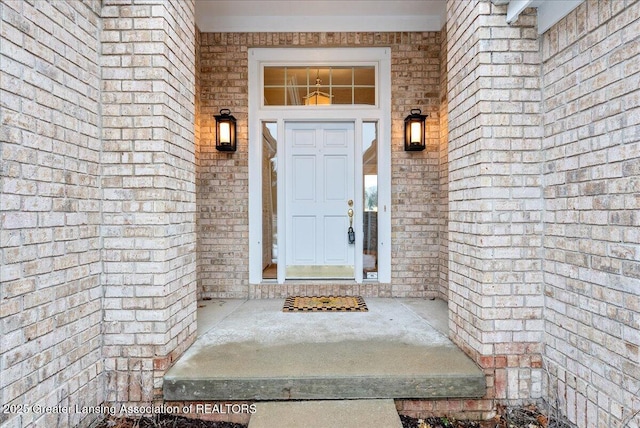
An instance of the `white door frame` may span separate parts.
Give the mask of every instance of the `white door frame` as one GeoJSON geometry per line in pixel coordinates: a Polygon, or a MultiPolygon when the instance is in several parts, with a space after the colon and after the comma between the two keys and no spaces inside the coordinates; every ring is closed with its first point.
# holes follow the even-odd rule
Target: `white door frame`
{"type": "MultiPolygon", "coordinates": [[[[346,121],[355,123],[355,157],[361,156],[355,165],[355,182],[356,196],[353,209],[357,215],[364,212],[361,191],[363,187],[362,168],[362,123],[373,121],[378,123],[378,283],[390,283],[391,279],[391,57],[390,48],[250,48],[248,54],[249,109],[248,114],[249,146],[249,283],[256,284],[262,283],[262,121],[277,122],[278,135],[277,142],[278,157],[285,155],[285,121],[327,122],[346,121]],[[315,106],[264,106],[262,94],[263,70],[264,65],[273,66],[305,66],[324,65],[339,66],[375,65],[376,69],[377,104],[373,106],[349,105],[315,106]]],[[[356,227],[355,282],[363,283],[362,228],[356,227]]],[[[278,174],[278,208],[285,206],[284,192],[279,189],[285,189],[284,174],[278,174]]],[[[280,235],[287,232],[284,223],[286,216],[279,212],[278,219],[278,243],[286,242],[286,237],[280,235]]],[[[285,283],[285,263],[278,263],[278,283],[285,283]]],[[[278,260],[286,260],[283,245],[278,245],[278,260]]]]}

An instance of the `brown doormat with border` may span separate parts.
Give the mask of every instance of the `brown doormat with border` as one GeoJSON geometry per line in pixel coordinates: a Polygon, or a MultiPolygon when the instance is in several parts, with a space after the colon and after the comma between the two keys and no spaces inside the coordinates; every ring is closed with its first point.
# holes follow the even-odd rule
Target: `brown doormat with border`
{"type": "Polygon", "coordinates": [[[288,296],[285,301],[283,312],[367,312],[368,309],[364,300],[361,296],[311,296],[307,297],[299,296],[288,296]]]}

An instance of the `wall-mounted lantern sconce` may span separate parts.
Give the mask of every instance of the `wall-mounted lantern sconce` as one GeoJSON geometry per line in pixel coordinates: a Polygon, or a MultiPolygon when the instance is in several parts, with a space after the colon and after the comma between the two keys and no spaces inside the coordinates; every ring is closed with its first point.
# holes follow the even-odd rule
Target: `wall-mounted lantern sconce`
{"type": "Polygon", "coordinates": [[[404,121],[405,125],[405,138],[404,151],[421,151],[426,148],[425,137],[425,120],[428,115],[422,115],[420,109],[412,109],[410,115],[406,117],[404,121]]]}
{"type": "Polygon", "coordinates": [[[237,148],[236,137],[236,118],[230,114],[232,112],[228,109],[221,109],[219,115],[214,115],[216,122],[216,149],[219,151],[235,152],[237,148]]]}

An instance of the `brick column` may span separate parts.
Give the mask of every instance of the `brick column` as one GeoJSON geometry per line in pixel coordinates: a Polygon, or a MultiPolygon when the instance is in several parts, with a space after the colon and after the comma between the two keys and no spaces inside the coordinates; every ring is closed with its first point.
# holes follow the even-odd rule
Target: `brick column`
{"type": "Polygon", "coordinates": [[[439,214],[440,225],[439,230],[439,270],[438,297],[446,301],[448,298],[449,265],[448,258],[449,251],[448,222],[448,184],[449,180],[448,173],[448,91],[447,52],[448,52],[446,26],[441,30],[440,61],[440,93],[439,122],[439,214]]]}
{"type": "Polygon", "coordinates": [[[449,1],[447,15],[448,57],[449,152],[449,287],[450,322],[453,340],[470,354],[487,372],[490,388],[487,397],[511,401],[525,401],[540,397],[542,377],[540,356],[543,326],[543,303],[541,265],[542,228],[541,223],[542,199],[541,177],[540,52],[534,14],[523,14],[513,26],[506,25],[506,6],[495,6],[490,1],[449,1]]]}
{"type": "Polygon", "coordinates": [[[56,427],[89,426],[97,414],[36,412],[35,407],[97,406],[103,402],[103,375],[101,326],[102,308],[100,232],[101,215],[100,162],[100,2],[1,0],[0,5],[0,379],[0,427],[56,427]]]}
{"type": "Polygon", "coordinates": [[[544,395],[572,422],[580,427],[640,427],[640,197],[638,193],[640,179],[640,1],[623,2],[600,0],[589,0],[581,4],[542,35],[544,100],[545,154],[545,358],[550,378],[544,395]]]}
{"type": "Polygon", "coordinates": [[[102,62],[103,141],[104,237],[104,352],[107,377],[107,400],[114,402],[147,402],[161,397],[162,375],[171,364],[194,339],[196,334],[195,213],[195,163],[194,132],[195,42],[194,5],[192,1],[105,1],[103,5],[102,62]]]}

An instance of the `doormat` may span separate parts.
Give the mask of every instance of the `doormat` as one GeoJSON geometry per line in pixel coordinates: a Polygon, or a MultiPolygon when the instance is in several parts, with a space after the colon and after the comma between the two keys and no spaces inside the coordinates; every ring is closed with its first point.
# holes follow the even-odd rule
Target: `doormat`
{"type": "Polygon", "coordinates": [[[361,296],[311,296],[307,297],[297,296],[288,296],[285,301],[283,312],[367,312],[368,309],[364,300],[361,296]]]}

